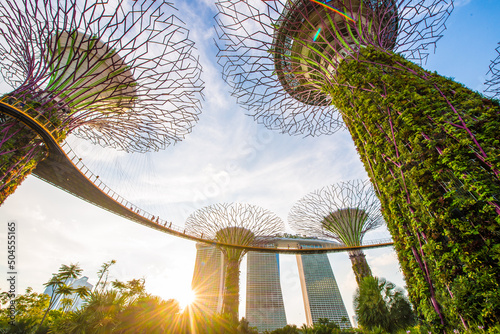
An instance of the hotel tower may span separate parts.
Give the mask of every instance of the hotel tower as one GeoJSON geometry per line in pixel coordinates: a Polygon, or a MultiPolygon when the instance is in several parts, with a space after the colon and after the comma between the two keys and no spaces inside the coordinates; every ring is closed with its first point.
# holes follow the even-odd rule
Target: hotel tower
{"type": "MultiPolygon", "coordinates": [[[[274,253],[248,252],[247,257],[246,318],[249,322],[250,326],[255,327],[261,332],[266,330],[270,331],[283,327],[287,324],[280,280],[279,255],[274,253]]],[[[326,318],[337,323],[342,328],[350,328],[351,324],[329,261],[326,254],[308,254],[306,255],[296,255],[305,310],[307,326],[318,322],[318,318],[326,318]]],[[[195,267],[192,284],[192,288],[196,295],[196,303],[202,310],[215,313],[221,311],[224,282],[223,258],[221,253],[215,246],[198,243],[195,267]]],[[[303,248],[311,247],[316,248],[331,246],[335,242],[317,239],[295,238],[279,238],[274,246],[280,248],[284,248],[299,245],[303,248]]]]}

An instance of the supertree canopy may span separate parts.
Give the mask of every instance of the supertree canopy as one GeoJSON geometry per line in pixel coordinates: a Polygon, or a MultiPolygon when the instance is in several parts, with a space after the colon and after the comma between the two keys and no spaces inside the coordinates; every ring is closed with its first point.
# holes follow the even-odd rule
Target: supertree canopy
{"type": "MultiPolygon", "coordinates": [[[[202,86],[200,77],[201,69],[197,58],[193,55],[194,43],[188,39],[188,33],[183,24],[173,13],[175,9],[170,2],[149,0],[89,1],[66,0],[18,1],[5,0],[0,3],[0,72],[5,82],[12,87],[12,91],[1,98],[4,105],[13,106],[43,124],[57,141],[61,141],[70,133],[96,144],[130,152],[144,152],[161,149],[184,138],[198,119],[202,86]]],[[[3,115],[0,120],[1,133],[0,170],[0,204],[47,153],[38,135],[10,117],[3,115]]]]}
{"type": "MultiPolygon", "coordinates": [[[[380,203],[371,185],[368,181],[353,180],[355,181],[343,182],[325,187],[310,193],[298,201],[292,208],[287,219],[294,230],[306,235],[334,239],[347,246],[361,246],[363,238],[366,233],[379,227],[383,222],[380,209],[380,203]]],[[[364,254],[361,250],[351,250],[349,254],[358,285],[364,277],[371,276],[371,271],[364,254]]]]}
{"type": "MultiPolygon", "coordinates": [[[[284,232],[284,224],[282,220],[270,211],[253,205],[236,203],[223,203],[205,207],[194,212],[186,221],[186,232],[199,237],[234,245],[245,246],[265,246],[271,243],[277,234],[284,232]]],[[[229,314],[232,319],[238,319],[239,293],[239,265],[247,250],[227,247],[220,247],[223,254],[225,271],[224,278],[225,285],[223,295],[222,313],[229,314]]]]}
{"type": "Polygon", "coordinates": [[[488,73],[490,77],[486,82],[487,89],[485,91],[494,98],[500,99],[500,42],[499,45],[496,49],[498,56],[493,60],[491,62],[488,73]]]}
{"type": "Polygon", "coordinates": [[[438,331],[477,323],[487,327],[500,322],[500,159],[498,140],[500,136],[500,109],[498,101],[488,99],[452,80],[424,70],[417,63],[425,59],[429,49],[440,36],[452,7],[452,0],[337,0],[324,2],[309,0],[251,2],[244,0],[218,0],[219,59],[225,80],[233,87],[233,93],[254,118],[268,127],[292,134],[316,135],[333,132],[344,124],[354,140],[358,152],[380,200],[383,214],[393,238],[401,266],[406,279],[409,295],[418,312],[438,331]]]}

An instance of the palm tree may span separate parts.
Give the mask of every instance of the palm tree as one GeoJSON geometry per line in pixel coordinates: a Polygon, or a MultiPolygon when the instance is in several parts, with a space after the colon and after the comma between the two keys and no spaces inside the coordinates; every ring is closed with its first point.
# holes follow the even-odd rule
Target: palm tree
{"type": "Polygon", "coordinates": [[[408,300],[404,295],[402,291],[396,288],[394,284],[383,279],[379,279],[375,277],[365,277],[361,282],[356,292],[354,299],[354,305],[355,311],[359,324],[369,330],[380,328],[389,333],[394,333],[399,330],[403,330],[415,324],[416,320],[414,313],[408,300]]]}
{"type": "Polygon", "coordinates": [[[48,306],[45,312],[39,325],[40,329],[48,313],[55,305],[61,296],[67,296],[72,294],[75,289],[71,288],[66,284],[69,279],[76,279],[82,273],[83,269],[81,269],[78,264],[61,265],[57,274],[53,274],[52,278],[48,282],[43,285],[46,287],[51,287],[52,291],[50,295],[50,301],[48,306]]]}
{"type": "Polygon", "coordinates": [[[90,293],[83,308],[73,313],[68,320],[58,325],[54,333],[69,334],[89,333],[102,334],[114,333],[121,334],[144,333],[156,334],[169,333],[177,333],[174,329],[175,325],[179,319],[180,308],[178,302],[172,299],[166,301],[145,292],[143,278],[127,282],[113,281],[113,289],[101,292],[95,291],[90,293]]]}
{"type": "Polygon", "coordinates": [[[68,334],[89,333],[101,334],[112,333],[117,327],[119,323],[118,319],[118,315],[126,307],[127,299],[116,290],[110,290],[100,293],[94,292],[90,293],[86,300],[85,306],[73,314],[68,321],[62,324],[62,328],[59,328],[59,332],[68,334]]]}
{"type": "Polygon", "coordinates": [[[66,312],[70,310],[74,303],[74,301],[73,299],[68,297],[65,297],[60,300],[60,305],[62,312],[66,312]]]}
{"type": "Polygon", "coordinates": [[[313,329],[311,327],[307,326],[308,325],[304,323],[301,327],[300,330],[303,334],[309,334],[313,333],[313,329]]]}
{"type": "Polygon", "coordinates": [[[109,273],[109,268],[116,263],[116,260],[112,260],[102,265],[100,270],[97,273],[98,277],[98,281],[94,287],[94,291],[98,291],[99,286],[101,286],[101,293],[105,288],[107,284],[107,281],[109,273]],[[101,282],[104,276],[105,276],[104,281],[105,282],[101,282]]]}
{"type": "Polygon", "coordinates": [[[379,284],[378,279],[371,277],[365,277],[360,283],[355,295],[354,302],[355,313],[359,324],[368,329],[371,329],[378,326],[386,330],[390,327],[390,313],[385,301],[383,298],[381,293],[384,287],[384,284],[379,284]]]}
{"type": "Polygon", "coordinates": [[[146,333],[155,334],[170,333],[180,313],[180,307],[178,301],[171,299],[166,301],[157,296],[147,295],[143,295],[135,300],[126,307],[123,310],[118,316],[118,326],[116,332],[122,334],[131,333],[146,333]]]}

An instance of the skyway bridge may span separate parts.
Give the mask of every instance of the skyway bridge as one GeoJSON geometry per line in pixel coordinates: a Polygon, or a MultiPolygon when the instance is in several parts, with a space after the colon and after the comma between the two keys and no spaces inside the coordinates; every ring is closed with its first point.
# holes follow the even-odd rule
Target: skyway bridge
{"type": "Polygon", "coordinates": [[[258,247],[237,245],[220,242],[189,233],[182,227],[148,212],[131,203],[108,187],[84,165],[82,161],[64,140],[60,145],[56,139],[55,129],[51,130],[51,123],[40,115],[34,117],[27,111],[28,107],[19,102],[13,103],[3,98],[0,102],[0,113],[7,115],[19,121],[37,133],[43,141],[49,153],[47,158],[40,162],[32,173],[37,177],[81,199],[124,218],[165,233],[193,241],[254,251],[289,254],[327,253],[332,252],[341,252],[359,249],[367,249],[391,246],[393,243],[391,239],[365,241],[362,246],[348,247],[340,245],[327,245],[321,248],[304,248],[299,243],[291,241],[287,243],[280,242],[274,247],[258,247]]]}

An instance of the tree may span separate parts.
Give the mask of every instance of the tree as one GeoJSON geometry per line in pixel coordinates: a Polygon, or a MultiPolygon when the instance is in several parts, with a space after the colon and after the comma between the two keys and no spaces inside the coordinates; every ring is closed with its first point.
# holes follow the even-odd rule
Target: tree
{"type": "Polygon", "coordinates": [[[327,318],[319,318],[317,323],[313,325],[313,333],[318,334],[329,334],[339,332],[340,328],[335,322],[331,321],[327,318]]]}
{"type": "Polygon", "coordinates": [[[158,297],[147,294],[139,297],[125,307],[117,316],[118,324],[115,332],[120,334],[135,333],[148,333],[155,334],[172,333],[174,325],[180,313],[179,303],[175,300],[171,299],[166,301],[158,297]]]}
{"type": "Polygon", "coordinates": [[[375,277],[367,277],[363,279],[356,292],[354,300],[354,306],[358,322],[363,327],[370,330],[374,330],[378,328],[390,333],[394,333],[407,328],[416,324],[416,318],[409,302],[401,290],[397,289],[394,284],[375,277]]]}
{"type": "Polygon", "coordinates": [[[83,307],[70,315],[66,321],[59,323],[55,329],[55,333],[65,334],[78,333],[94,333],[98,334],[113,333],[118,325],[117,315],[125,308],[126,302],[126,298],[119,294],[118,290],[109,290],[101,293],[93,292],[88,296],[83,307]]]}
{"type": "Polygon", "coordinates": [[[276,329],[270,332],[272,334],[299,334],[300,332],[296,325],[290,325],[288,324],[282,328],[276,329]]]}
{"type": "Polygon", "coordinates": [[[237,328],[237,332],[240,334],[258,334],[258,332],[255,327],[250,327],[249,324],[248,320],[247,320],[243,317],[242,317],[237,328]]]}
{"type": "Polygon", "coordinates": [[[64,296],[68,296],[77,291],[75,288],[72,288],[66,284],[69,279],[75,279],[80,275],[83,270],[76,264],[65,265],[63,264],[60,268],[58,273],[53,275],[53,276],[48,282],[43,285],[46,287],[51,287],[52,290],[50,296],[49,304],[40,322],[40,327],[41,327],[49,311],[53,308],[60,298],[64,296]]]}
{"type": "Polygon", "coordinates": [[[89,333],[105,334],[110,333],[124,334],[129,333],[150,333],[154,334],[171,333],[177,333],[176,323],[179,319],[180,308],[178,302],[172,299],[166,301],[156,296],[150,295],[145,291],[145,279],[133,279],[126,282],[116,280],[112,282],[112,288],[104,291],[94,291],[87,297],[83,307],[72,314],[54,328],[54,333],[66,334],[89,333]]]}
{"type": "Polygon", "coordinates": [[[106,287],[109,274],[109,269],[112,265],[116,264],[116,260],[112,260],[108,262],[107,262],[102,265],[100,270],[97,273],[98,277],[98,281],[94,287],[94,291],[98,291],[100,286],[102,293],[106,287]],[[104,282],[100,282],[104,279],[104,282]]]}
{"type": "MultiPolygon", "coordinates": [[[[233,93],[253,117],[268,127],[292,134],[316,135],[332,133],[344,126],[349,130],[361,159],[380,200],[384,217],[392,236],[408,289],[409,297],[436,332],[465,328],[479,321],[486,326],[500,323],[500,290],[498,286],[500,267],[497,250],[500,246],[500,156],[499,151],[500,103],[447,78],[423,69],[419,64],[424,61],[430,47],[440,38],[447,18],[453,8],[453,0],[383,0],[333,0],[326,3],[306,0],[285,0],[265,1],[260,7],[247,0],[218,0],[219,60],[223,70],[223,76],[233,89],[233,93]]],[[[493,66],[490,91],[495,94],[500,81],[498,57],[493,66]]]]}
{"type": "MultiPolygon", "coordinates": [[[[18,295],[14,300],[16,306],[13,324],[10,315],[10,310],[7,308],[0,309],[0,332],[12,334],[17,333],[21,334],[34,333],[46,333],[53,324],[66,316],[63,312],[56,310],[50,310],[46,317],[45,323],[41,326],[39,325],[49,304],[50,297],[47,295],[34,292],[32,288],[28,287],[24,294],[18,295]]],[[[2,298],[2,304],[10,302],[10,298],[2,298]]]]}

